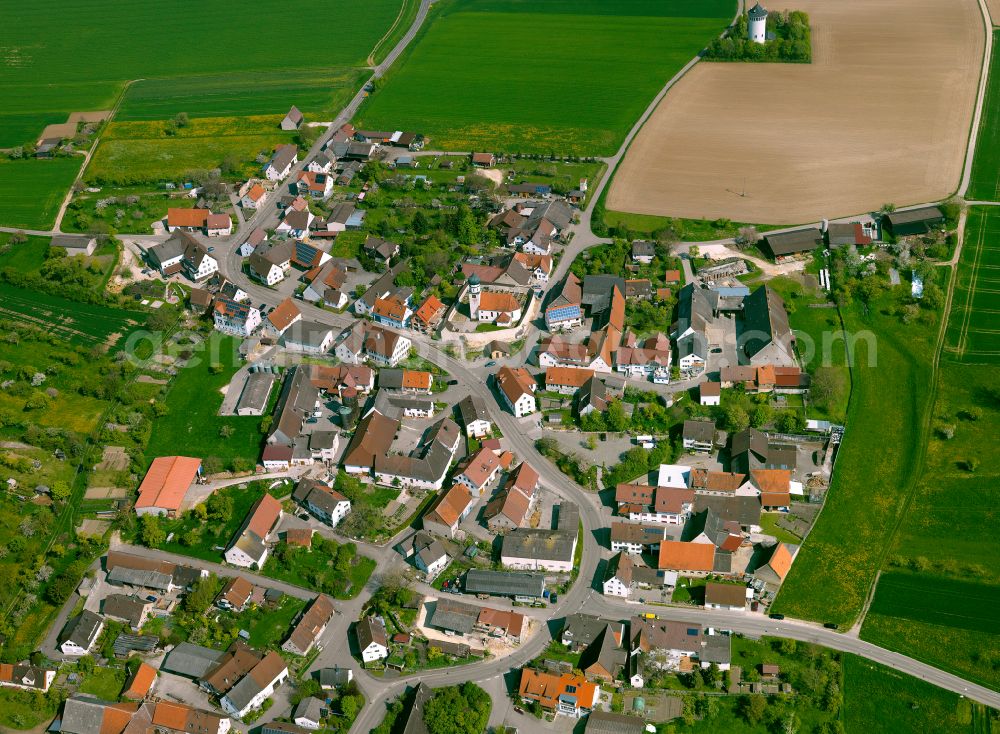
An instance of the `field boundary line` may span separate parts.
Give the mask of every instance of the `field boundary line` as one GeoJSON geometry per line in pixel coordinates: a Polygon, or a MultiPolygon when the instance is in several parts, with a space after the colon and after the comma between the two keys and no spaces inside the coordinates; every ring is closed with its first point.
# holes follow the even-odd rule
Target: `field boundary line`
{"type": "MultiPolygon", "coordinates": [[[[413,0],[402,0],[399,11],[393,23],[386,32],[374,45],[366,60],[366,65],[371,68],[376,67],[375,55],[379,50],[383,43],[390,37],[402,20],[409,5],[413,0]]],[[[419,9],[419,0],[414,0],[416,1],[419,9]]]]}
{"type": "MultiPolygon", "coordinates": [[[[982,124],[982,113],[985,102],[993,53],[993,38],[994,30],[992,20],[985,0],[978,0],[984,27],[985,37],[985,42],[976,103],[967,143],[964,168],[957,195],[964,196],[970,187],[975,155],[979,134],[982,124]]],[[[994,196],[998,195],[995,189],[994,196]]]]}

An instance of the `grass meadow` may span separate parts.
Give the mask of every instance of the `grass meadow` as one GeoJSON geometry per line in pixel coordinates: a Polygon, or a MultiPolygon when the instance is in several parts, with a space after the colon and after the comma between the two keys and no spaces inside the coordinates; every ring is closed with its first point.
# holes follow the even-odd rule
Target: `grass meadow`
{"type": "Polygon", "coordinates": [[[556,0],[542,4],[519,0],[444,0],[436,5],[414,44],[361,109],[356,124],[362,128],[411,129],[431,137],[431,148],[573,155],[608,155],[615,151],[629,128],[667,80],[727,26],[735,11],[733,0],[676,0],[668,4],[647,0],[625,0],[611,4],[590,0],[556,0]]]}
{"type": "Polygon", "coordinates": [[[227,157],[233,157],[242,164],[241,175],[259,173],[260,166],[254,161],[259,153],[270,154],[277,145],[293,142],[294,134],[277,129],[282,115],[210,118],[194,118],[174,135],[167,135],[168,124],[162,121],[134,121],[110,123],[84,175],[86,182],[95,184],[127,186],[146,182],[177,181],[190,172],[218,167],[227,157]]]}
{"type": "Polygon", "coordinates": [[[856,350],[853,368],[853,387],[847,414],[848,428],[839,452],[830,491],[818,521],[808,537],[776,599],[774,611],[801,618],[850,625],[862,609],[903,506],[906,490],[918,476],[919,468],[913,464],[926,437],[922,428],[928,406],[936,325],[914,323],[903,328],[896,318],[883,312],[891,297],[886,296],[865,316],[856,304],[843,310],[848,333],[870,332],[876,340],[876,349],[867,355],[864,348],[856,350]],[[896,439],[873,444],[872,438],[892,434],[896,439]]]}
{"type": "Polygon", "coordinates": [[[1000,214],[991,207],[973,207],[969,213],[946,336],[945,354],[948,358],[963,362],[1000,364],[1000,329],[997,324],[1000,311],[1000,214]]]}
{"type": "MultiPolygon", "coordinates": [[[[277,0],[262,0],[251,7],[237,8],[221,0],[208,0],[185,8],[163,3],[141,3],[130,6],[127,13],[113,0],[84,3],[77,0],[47,0],[39,5],[4,4],[4,22],[0,27],[0,46],[4,51],[4,64],[0,66],[0,92],[5,102],[0,118],[0,146],[19,145],[35,138],[47,122],[63,122],[69,112],[111,108],[127,80],[189,77],[207,74],[238,74],[292,70],[363,66],[369,54],[397,18],[403,0],[335,0],[311,11],[320,34],[331,34],[327,40],[315,35],[298,48],[294,46],[308,22],[302,13],[277,0]]],[[[287,107],[287,99],[271,92],[275,103],[287,107]]],[[[283,114],[286,110],[279,107],[263,111],[283,114]]],[[[315,88],[326,86],[322,76],[318,77],[315,88]]]]}
{"type": "MultiPolygon", "coordinates": [[[[213,333],[213,345],[218,347],[217,357],[208,358],[207,351],[195,353],[193,363],[181,369],[171,382],[166,398],[168,413],[155,421],[147,452],[148,459],[166,455],[184,455],[204,458],[216,457],[224,462],[242,459],[254,464],[258,458],[263,437],[259,429],[262,418],[234,416],[221,417],[217,415],[223,399],[222,391],[239,367],[238,339],[213,333]],[[214,358],[222,365],[223,371],[213,374],[211,367],[214,358]],[[230,426],[234,432],[228,438],[220,433],[223,426],[230,426]]],[[[272,402],[277,394],[276,390],[272,395],[272,402]]]]}
{"type": "Polygon", "coordinates": [[[0,157],[0,222],[3,226],[29,229],[46,230],[52,228],[62,202],[79,171],[83,161],[82,157],[73,156],[48,160],[10,160],[0,157]]]}
{"type": "Polygon", "coordinates": [[[1000,201],[1000,46],[1000,30],[994,29],[994,42],[988,77],[987,88],[983,106],[983,113],[978,134],[969,189],[965,197],[971,200],[1000,201]]]}
{"type": "Polygon", "coordinates": [[[1000,515],[1000,470],[996,464],[997,436],[1000,432],[1000,405],[992,391],[997,385],[995,365],[955,364],[945,360],[940,368],[934,422],[920,483],[892,550],[890,569],[882,573],[872,605],[860,633],[863,638],[996,688],[1000,688],[1000,622],[996,612],[1000,599],[1000,568],[993,562],[996,546],[996,520],[1000,515]],[[978,462],[971,472],[969,461],[978,462]]]}
{"type": "Polygon", "coordinates": [[[853,655],[842,655],[844,701],[842,717],[843,730],[850,733],[881,734],[899,734],[903,732],[919,732],[923,734],[954,734],[979,732],[973,726],[977,706],[956,694],[910,676],[853,655]]]}

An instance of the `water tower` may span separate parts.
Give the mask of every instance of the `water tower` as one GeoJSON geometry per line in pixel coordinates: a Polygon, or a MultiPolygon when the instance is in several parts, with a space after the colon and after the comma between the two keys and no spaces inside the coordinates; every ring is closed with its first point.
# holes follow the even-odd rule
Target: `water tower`
{"type": "Polygon", "coordinates": [[[766,31],[767,11],[757,2],[748,12],[748,39],[753,42],[763,44],[766,40],[766,31]]]}

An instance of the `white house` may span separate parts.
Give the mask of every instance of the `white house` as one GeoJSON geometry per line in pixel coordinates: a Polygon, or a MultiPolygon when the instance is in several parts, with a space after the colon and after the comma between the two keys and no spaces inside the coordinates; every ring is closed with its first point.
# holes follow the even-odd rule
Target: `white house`
{"type": "Polygon", "coordinates": [[[104,619],[99,615],[85,609],[81,614],[75,617],[68,622],[58,636],[59,649],[63,654],[73,656],[83,656],[91,651],[104,628],[104,619]]]}
{"type": "Polygon", "coordinates": [[[208,237],[227,236],[232,235],[232,220],[230,215],[222,213],[212,213],[207,216],[206,221],[206,233],[208,237]]]}
{"type": "Polygon", "coordinates": [[[492,424],[486,404],[479,396],[471,394],[458,403],[458,410],[468,437],[475,437],[480,438],[488,435],[492,429],[492,424]]]}
{"type": "Polygon", "coordinates": [[[535,391],[535,381],[525,368],[517,368],[501,367],[495,378],[505,403],[515,416],[519,418],[531,414],[536,410],[535,391]]]}
{"type": "Polygon", "coordinates": [[[318,518],[332,527],[336,527],[339,522],[350,512],[351,502],[342,494],[322,483],[313,480],[303,479],[298,484],[293,494],[293,498],[318,518]]]}
{"type": "Polygon", "coordinates": [[[260,707],[288,677],[287,665],[277,653],[272,651],[261,660],[224,695],[220,699],[220,706],[233,717],[242,718],[252,711],[260,707]]]}
{"type": "Polygon", "coordinates": [[[277,146],[273,155],[269,162],[264,168],[264,174],[267,179],[277,181],[282,179],[289,175],[291,169],[298,161],[298,148],[294,145],[288,144],[277,146]]]}
{"type": "Polygon", "coordinates": [[[515,528],[503,537],[501,552],[501,564],[510,569],[535,571],[540,570],[558,573],[570,573],[574,567],[574,557],[577,544],[577,532],[539,528],[515,528]]]}
{"type": "Polygon", "coordinates": [[[330,327],[317,322],[300,320],[291,325],[289,329],[282,336],[281,343],[288,351],[316,355],[327,353],[333,345],[334,339],[334,333],[330,327]]]}
{"type": "Polygon", "coordinates": [[[266,198],[266,190],[258,183],[254,183],[243,196],[240,201],[241,207],[249,209],[258,209],[264,202],[266,198]]]}
{"type": "Polygon", "coordinates": [[[388,641],[384,625],[379,618],[370,616],[359,620],[356,626],[356,633],[358,640],[358,645],[365,665],[387,658],[389,654],[388,641]]]}
{"type": "Polygon", "coordinates": [[[224,333],[244,337],[249,336],[261,325],[261,315],[258,309],[248,304],[240,303],[228,297],[218,296],[213,307],[213,317],[216,329],[224,333]]]}
{"type": "Polygon", "coordinates": [[[721,399],[721,384],[718,382],[703,382],[700,386],[700,404],[704,406],[719,406],[721,399]]]}

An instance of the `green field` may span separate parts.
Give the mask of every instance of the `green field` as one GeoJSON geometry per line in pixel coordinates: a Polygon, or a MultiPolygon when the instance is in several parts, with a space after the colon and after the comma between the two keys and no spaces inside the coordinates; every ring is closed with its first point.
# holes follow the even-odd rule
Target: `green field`
{"type": "Polygon", "coordinates": [[[898,572],[884,572],[880,577],[876,593],[870,608],[870,613],[1000,636],[1000,617],[996,612],[1000,604],[1000,586],[977,583],[926,574],[898,572]]]}
{"type": "Polygon", "coordinates": [[[45,260],[49,249],[49,238],[45,237],[33,236],[28,237],[26,242],[16,245],[8,244],[11,235],[7,233],[0,233],[0,269],[11,268],[19,272],[26,273],[38,272],[45,260]]]}
{"type": "Polygon", "coordinates": [[[994,29],[993,53],[988,72],[987,90],[983,103],[983,113],[978,133],[970,183],[966,198],[970,200],[1000,201],[1000,30],[994,29]]]}
{"type": "Polygon", "coordinates": [[[77,175],[83,162],[83,157],[72,156],[47,160],[28,159],[15,161],[0,157],[0,226],[45,230],[52,228],[61,203],[77,175]]]}
{"type": "MultiPolygon", "coordinates": [[[[651,236],[664,229],[670,229],[683,241],[701,241],[730,238],[737,235],[741,227],[750,225],[725,219],[713,220],[699,220],[668,217],[602,210],[603,220],[607,227],[628,231],[636,235],[651,236]]],[[[755,224],[753,226],[760,232],[776,229],[780,225],[763,225],[755,224]]]]}
{"type": "Polygon", "coordinates": [[[852,655],[843,655],[844,676],[843,687],[844,703],[842,720],[847,734],[900,734],[904,733],[947,734],[990,732],[989,725],[984,729],[973,728],[974,717],[982,714],[981,708],[956,694],[891,669],[852,655]]]}
{"type": "Polygon", "coordinates": [[[254,161],[258,154],[270,155],[277,145],[291,143],[295,134],[278,130],[279,115],[264,116],[211,118],[196,118],[172,135],[167,135],[168,124],[161,121],[138,121],[110,123],[84,175],[86,181],[93,184],[132,185],[146,182],[177,181],[193,171],[219,167],[228,156],[234,158],[241,167],[237,177],[259,172],[261,166],[254,161]]]}
{"type": "Polygon", "coordinates": [[[996,437],[1000,432],[1000,403],[992,391],[997,388],[996,365],[957,364],[945,361],[939,371],[934,430],[930,438],[920,483],[892,550],[890,569],[911,569],[918,573],[883,572],[871,608],[862,628],[862,637],[1000,690],[1000,633],[996,611],[1000,595],[1000,567],[991,560],[996,547],[996,518],[1000,516],[1000,473],[996,461],[996,437]],[[968,460],[979,461],[974,471],[969,471],[968,460]]]}
{"type": "Polygon", "coordinates": [[[857,304],[843,310],[846,328],[851,335],[869,331],[878,342],[874,354],[854,354],[853,385],[847,416],[848,428],[838,454],[831,487],[819,519],[809,535],[777,597],[773,610],[792,616],[849,625],[861,611],[905,501],[907,490],[920,476],[914,461],[927,437],[923,429],[928,403],[936,329],[932,324],[914,323],[904,327],[878,302],[865,317],[857,304]],[[881,440],[873,446],[873,437],[890,437],[894,440],[881,440]]]}
{"type": "Polygon", "coordinates": [[[369,58],[370,65],[379,64],[387,57],[389,53],[401,39],[412,24],[416,17],[420,4],[420,0],[403,0],[398,14],[395,20],[384,36],[378,41],[369,58]]]}
{"type": "Polygon", "coordinates": [[[736,10],[732,0],[675,0],[667,4],[653,0],[625,0],[611,4],[592,0],[529,2],[525,0],[444,0],[436,5],[419,38],[356,116],[359,128],[411,129],[429,136],[432,149],[471,151],[476,149],[564,155],[607,155],[614,152],[633,123],[666,82],[725,28],[736,10]]]}
{"type": "Polygon", "coordinates": [[[166,398],[168,413],[155,421],[147,452],[148,459],[166,455],[185,455],[203,458],[214,457],[224,463],[238,460],[252,467],[256,463],[264,437],[259,429],[261,418],[233,416],[221,417],[217,415],[223,399],[220,389],[227,385],[240,364],[237,339],[214,333],[204,349],[196,353],[190,365],[181,369],[171,382],[166,398]],[[223,370],[213,375],[211,367],[213,363],[222,364],[223,370]],[[233,432],[228,438],[222,435],[223,426],[229,426],[233,432]]]}
{"type": "Polygon", "coordinates": [[[961,362],[1000,364],[1000,213],[992,207],[974,207],[969,212],[952,305],[946,334],[945,355],[961,362]]]}
{"type": "Polygon", "coordinates": [[[170,119],[179,112],[185,112],[191,117],[225,117],[249,115],[282,115],[294,104],[311,120],[320,121],[331,119],[327,115],[342,108],[358,90],[367,74],[365,70],[353,67],[326,69],[260,71],[137,81],[128,87],[115,119],[121,121],[170,119]]]}
{"type": "MultiPolygon", "coordinates": [[[[289,70],[359,67],[396,19],[402,0],[335,0],[313,10],[317,20],[310,22],[302,13],[276,0],[265,0],[243,9],[219,0],[181,4],[143,3],[131,5],[125,13],[118,2],[103,0],[86,4],[73,0],[49,0],[29,6],[5,1],[0,38],[5,63],[0,68],[0,92],[5,102],[0,118],[0,146],[18,145],[35,139],[47,122],[63,122],[69,112],[110,109],[127,80],[233,74],[246,89],[247,74],[258,72],[275,73],[283,65],[289,70]],[[314,37],[295,47],[304,27],[313,23],[335,35],[326,43],[314,37]]],[[[288,106],[286,97],[272,89],[270,103],[276,107],[259,111],[284,114],[288,106]]],[[[303,88],[307,95],[316,95],[328,76],[318,75],[315,83],[303,88]]],[[[303,76],[299,71],[290,71],[294,86],[303,76]]]]}
{"type": "Polygon", "coordinates": [[[0,318],[6,318],[22,323],[31,324],[76,344],[93,345],[115,342],[144,322],[145,314],[67,300],[46,293],[26,291],[0,282],[0,318]]]}

